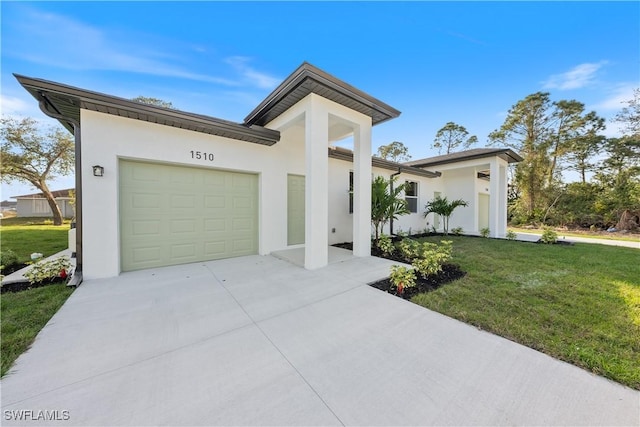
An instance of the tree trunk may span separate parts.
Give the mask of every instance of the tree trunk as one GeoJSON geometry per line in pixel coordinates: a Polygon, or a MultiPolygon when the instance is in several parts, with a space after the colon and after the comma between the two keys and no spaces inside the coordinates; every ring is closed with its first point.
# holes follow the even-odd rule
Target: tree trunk
{"type": "Polygon", "coordinates": [[[63,225],[63,220],[62,213],[53,195],[46,185],[43,183],[37,187],[39,187],[48,203],[53,215],[53,225],[58,226],[63,225]]]}

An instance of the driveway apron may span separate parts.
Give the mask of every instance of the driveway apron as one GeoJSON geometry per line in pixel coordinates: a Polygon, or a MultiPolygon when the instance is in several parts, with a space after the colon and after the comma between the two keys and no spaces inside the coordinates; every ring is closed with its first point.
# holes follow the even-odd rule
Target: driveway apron
{"type": "Polygon", "coordinates": [[[640,393],[517,344],[371,288],[366,283],[387,276],[391,262],[373,257],[348,259],[312,272],[272,256],[253,256],[125,273],[115,278],[87,281],[76,290],[1,382],[3,425],[383,425],[640,425],[640,393]]]}

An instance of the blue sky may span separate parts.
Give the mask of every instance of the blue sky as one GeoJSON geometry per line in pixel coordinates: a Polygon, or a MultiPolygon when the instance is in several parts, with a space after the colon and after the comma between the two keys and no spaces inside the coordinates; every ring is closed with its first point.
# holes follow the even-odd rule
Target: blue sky
{"type": "MultiPolygon", "coordinates": [[[[169,2],[2,2],[1,7],[1,113],[47,120],[28,93],[18,85],[12,73],[42,78],[127,98],[143,95],[171,101],[176,108],[239,122],[304,60],[309,62],[402,111],[401,117],[373,128],[373,148],[397,140],[407,145],[414,160],[438,154],[430,148],[437,130],[450,120],[464,126],[485,145],[489,133],[501,125],[509,108],[524,96],[539,91],[549,91],[553,100],[576,99],[609,120],[640,85],[640,2],[169,2]]],[[[34,190],[29,185],[2,185],[2,199],[34,190]]],[[[52,188],[73,187],[72,178],[57,180],[52,188]]],[[[607,135],[617,135],[615,125],[608,123],[607,135]]]]}

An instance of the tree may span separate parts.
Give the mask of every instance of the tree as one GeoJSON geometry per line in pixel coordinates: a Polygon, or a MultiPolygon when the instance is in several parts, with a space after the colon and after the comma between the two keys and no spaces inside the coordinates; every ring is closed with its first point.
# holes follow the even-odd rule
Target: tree
{"type": "Polygon", "coordinates": [[[440,155],[444,151],[446,155],[454,152],[460,147],[463,149],[468,149],[479,141],[475,135],[469,136],[469,133],[464,126],[459,125],[453,122],[449,122],[443,126],[436,134],[432,148],[437,149],[440,155]]]}
{"type": "Polygon", "coordinates": [[[448,231],[449,219],[455,209],[461,206],[464,207],[468,206],[467,202],[461,199],[454,200],[450,202],[444,197],[437,196],[425,205],[425,211],[423,215],[426,218],[429,213],[440,215],[443,220],[443,226],[444,234],[447,235],[448,231]]]}
{"type": "Polygon", "coordinates": [[[378,148],[378,157],[395,162],[403,162],[408,161],[411,157],[408,153],[408,149],[403,143],[398,141],[395,141],[387,145],[383,145],[378,148]]]}
{"type": "Polygon", "coordinates": [[[166,108],[173,109],[175,108],[171,102],[165,101],[157,98],[151,97],[139,96],[131,99],[134,101],[150,105],[166,108]]]}
{"type": "Polygon", "coordinates": [[[623,108],[614,118],[614,122],[621,123],[623,135],[638,138],[640,135],[640,89],[634,89],[633,94],[633,99],[626,102],[628,106],[623,108]]]}
{"type": "Polygon", "coordinates": [[[404,191],[405,185],[403,184],[399,185],[391,190],[391,184],[396,179],[387,180],[383,177],[377,176],[372,182],[371,207],[371,220],[375,230],[375,244],[377,245],[380,235],[385,224],[401,215],[409,214],[406,202],[400,195],[404,191]]]}
{"type": "Polygon", "coordinates": [[[556,193],[561,182],[561,173],[563,165],[568,161],[570,165],[584,174],[590,166],[589,160],[593,154],[598,151],[598,145],[602,140],[598,133],[604,129],[604,120],[594,112],[585,113],[583,104],[575,100],[551,102],[548,92],[536,92],[519,101],[510,109],[503,125],[489,135],[491,143],[505,145],[517,150],[525,159],[516,166],[515,181],[521,195],[515,207],[524,221],[541,220],[556,198],[551,195],[556,193]]]}
{"type": "Polygon", "coordinates": [[[51,128],[44,134],[37,126],[37,122],[31,118],[16,119],[7,117],[2,117],[0,135],[2,142],[0,154],[2,158],[0,169],[2,180],[6,182],[19,181],[29,183],[42,192],[53,214],[53,225],[62,225],[63,220],[61,211],[47,185],[47,181],[52,179],[59,175],[67,175],[71,173],[74,165],[74,140],[71,135],[59,128],[51,128]]]}

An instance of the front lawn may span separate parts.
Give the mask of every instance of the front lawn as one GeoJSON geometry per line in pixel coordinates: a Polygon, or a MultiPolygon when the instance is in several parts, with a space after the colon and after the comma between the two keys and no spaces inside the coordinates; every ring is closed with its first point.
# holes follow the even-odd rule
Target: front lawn
{"type": "Polygon", "coordinates": [[[18,356],[24,352],[31,344],[38,333],[58,310],[74,290],[62,283],[44,287],[32,289],[14,293],[4,293],[0,298],[1,325],[0,352],[1,367],[0,376],[4,376],[18,356]]]}
{"type": "Polygon", "coordinates": [[[18,262],[22,264],[31,261],[30,255],[35,252],[41,253],[46,257],[62,251],[68,247],[68,232],[70,227],[68,219],[62,226],[53,226],[50,219],[40,218],[17,218],[0,219],[0,230],[2,242],[2,252],[11,249],[18,256],[18,262]]]}
{"type": "MultiPolygon", "coordinates": [[[[447,236],[453,243],[453,262],[458,263],[467,274],[464,278],[446,285],[432,292],[414,296],[413,302],[561,359],[636,389],[640,389],[640,276],[640,250],[592,244],[560,245],[547,245],[481,238],[447,236]]],[[[443,236],[425,238],[430,241],[439,242],[443,236]]]]}

